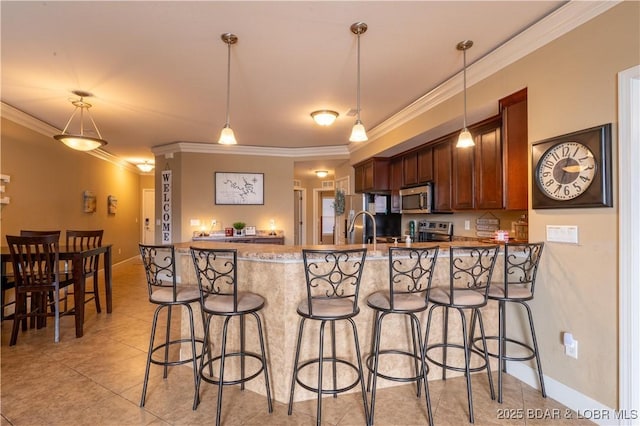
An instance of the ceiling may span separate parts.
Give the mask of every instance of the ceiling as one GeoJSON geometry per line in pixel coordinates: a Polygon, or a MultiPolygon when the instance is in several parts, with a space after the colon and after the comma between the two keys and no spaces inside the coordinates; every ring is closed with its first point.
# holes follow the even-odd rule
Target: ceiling
{"type": "MultiPolygon", "coordinates": [[[[238,43],[231,47],[230,122],[240,146],[283,148],[346,146],[355,118],[347,112],[356,108],[356,36],[350,32],[351,23],[364,21],[369,29],[361,37],[361,118],[367,129],[375,128],[434,88],[461,72],[464,58],[456,46],[461,40],[472,39],[475,45],[467,52],[467,64],[473,63],[563,5],[565,1],[354,1],[247,2],[243,1],[27,2],[1,1],[1,101],[61,130],[72,113],[72,90],[90,91],[91,113],[107,143],[103,151],[130,162],[153,160],[152,147],[179,141],[215,144],[226,119],[227,46],[219,37],[228,31],[238,35],[238,43]],[[340,114],[335,124],[328,128],[315,125],[310,116],[311,111],[330,108],[340,114]]],[[[332,166],[321,159],[296,165],[306,171],[332,166]]]]}

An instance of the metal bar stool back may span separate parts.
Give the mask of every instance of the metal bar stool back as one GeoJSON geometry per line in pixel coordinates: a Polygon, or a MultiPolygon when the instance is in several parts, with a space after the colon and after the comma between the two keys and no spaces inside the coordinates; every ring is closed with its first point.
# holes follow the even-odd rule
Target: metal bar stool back
{"type": "Polygon", "coordinates": [[[317,394],[317,425],[322,424],[322,395],[333,395],[350,390],[360,384],[362,393],[365,419],[368,425],[369,418],[360,349],[356,325],[353,319],[359,312],[358,297],[367,248],[360,249],[334,250],[302,250],[306,283],[307,297],[297,306],[297,312],[300,317],[291,385],[288,414],[292,414],[295,387],[296,383],[307,390],[317,394]],[[350,360],[338,357],[336,343],[335,322],[343,320],[349,323],[352,330],[357,364],[350,360]],[[300,362],[300,356],[304,327],[306,320],[320,321],[318,349],[318,357],[300,362]],[[310,366],[318,371],[317,384],[312,385],[304,382],[301,377],[301,371],[310,366]],[[326,357],[324,353],[324,333],[326,324],[330,325],[331,354],[326,357]],[[329,363],[331,370],[330,385],[326,386],[323,382],[324,364],[329,363]],[[348,377],[348,371],[356,372],[356,379],[348,384],[338,383],[338,377],[348,377]]]}
{"type": "Polygon", "coordinates": [[[222,395],[224,386],[240,384],[242,391],[245,383],[264,374],[264,378],[269,414],[273,411],[262,322],[258,312],[265,306],[265,299],[256,293],[238,291],[238,266],[236,249],[208,249],[191,247],[190,250],[199,286],[202,307],[206,318],[204,327],[205,333],[203,354],[198,371],[198,379],[194,409],[199,405],[199,388],[202,380],[218,386],[216,424],[220,425],[221,419],[222,395]],[[247,315],[255,319],[257,328],[260,353],[250,352],[245,348],[245,319],[247,315]],[[223,317],[223,323],[219,355],[213,356],[210,344],[210,332],[211,322],[213,317],[223,317]],[[230,320],[236,316],[239,320],[239,350],[228,350],[228,327],[230,320]],[[234,374],[225,371],[225,361],[239,359],[239,378],[233,378],[234,374]],[[258,362],[250,375],[246,373],[246,362],[258,362]],[[213,363],[219,362],[218,376],[214,375],[213,363]]]}
{"type": "MultiPolygon", "coordinates": [[[[388,256],[389,260],[389,290],[376,292],[367,298],[367,305],[375,311],[374,331],[371,346],[371,352],[367,357],[367,366],[369,371],[367,388],[371,390],[370,417],[372,425],[374,420],[375,402],[377,377],[400,382],[417,382],[417,396],[420,397],[422,384],[424,381],[425,393],[425,399],[429,424],[433,424],[432,412],[427,379],[428,368],[425,360],[424,347],[421,340],[422,336],[420,322],[416,314],[425,311],[428,306],[428,298],[439,250],[438,246],[426,248],[416,248],[390,247],[388,256]],[[390,314],[405,315],[410,320],[412,352],[402,349],[380,349],[383,319],[390,314]],[[379,361],[380,355],[391,355],[395,360],[399,356],[408,357],[413,360],[414,375],[410,377],[391,376],[379,371],[379,361]],[[369,386],[373,377],[373,387],[369,386]]],[[[393,333],[398,333],[400,329],[395,329],[393,333]]]]}
{"type": "MultiPolygon", "coordinates": [[[[498,301],[498,336],[487,336],[486,339],[497,343],[497,353],[489,351],[489,355],[499,359],[498,380],[498,402],[502,403],[502,386],[503,378],[502,373],[506,371],[508,361],[526,361],[535,359],[542,396],[546,398],[543,375],[531,309],[527,302],[533,299],[537,272],[544,245],[543,241],[538,243],[508,243],[504,245],[504,258],[503,281],[491,283],[488,295],[489,300],[498,301]],[[531,345],[519,339],[507,337],[507,330],[505,317],[507,303],[523,306],[526,312],[531,340],[531,345]],[[507,346],[514,351],[507,355],[507,346]]],[[[480,338],[474,338],[474,344],[477,349],[482,350],[480,338]]]]}
{"type": "MultiPolygon", "coordinates": [[[[194,385],[194,393],[197,397],[198,378],[197,373],[197,360],[200,356],[196,349],[196,343],[201,345],[204,340],[196,338],[194,327],[194,316],[191,304],[200,303],[200,293],[196,285],[178,284],[176,278],[175,250],[173,245],[147,245],[139,244],[139,247],[146,276],[149,299],[150,303],[157,305],[154,313],[142,393],[140,403],[141,408],[145,405],[150,368],[151,363],[163,366],[163,378],[167,379],[168,367],[189,363],[193,365],[194,385]],[[189,337],[172,339],[171,332],[172,311],[174,307],[181,307],[187,310],[189,321],[189,337]],[[156,333],[159,315],[164,309],[167,313],[166,320],[166,331],[163,339],[156,343],[156,333]],[[191,353],[186,358],[181,358],[182,349],[187,343],[190,347],[191,353]],[[161,353],[161,357],[154,357],[156,353],[161,353]]],[[[180,312],[178,312],[178,320],[180,320],[180,312]]]]}
{"type": "Polygon", "coordinates": [[[449,248],[449,283],[433,287],[430,292],[429,300],[432,304],[429,310],[425,340],[426,352],[426,358],[432,363],[442,368],[442,379],[446,381],[446,374],[447,370],[462,372],[466,375],[469,422],[474,423],[471,381],[471,372],[486,370],[488,377],[491,399],[495,399],[493,384],[487,351],[478,351],[473,346],[472,335],[467,332],[467,322],[465,314],[465,310],[471,311],[472,317],[477,318],[480,326],[481,338],[484,342],[485,337],[484,328],[480,308],[487,304],[489,287],[499,248],[496,244],[489,246],[453,246],[449,248]],[[460,315],[462,333],[461,337],[462,343],[448,341],[449,321],[448,314],[452,308],[460,315]],[[429,338],[431,327],[432,316],[435,310],[439,308],[443,310],[443,319],[442,342],[430,343],[429,338]],[[449,350],[463,350],[464,364],[447,359],[449,350]],[[481,357],[479,365],[472,367],[470,358],[475,355],[481,357]],[[437,352],[441,352],[441,356],[437,358],[437,352]]]}

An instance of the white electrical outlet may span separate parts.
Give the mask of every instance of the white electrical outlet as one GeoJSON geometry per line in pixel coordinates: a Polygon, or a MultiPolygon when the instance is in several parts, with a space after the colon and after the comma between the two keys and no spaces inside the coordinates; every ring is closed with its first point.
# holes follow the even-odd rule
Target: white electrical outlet
{"type": "Polygon", "coordinates": [[[565,345],[565,355],[566,355],[573,358],[578,359],[578,341],[574,340],[572,345],[565,345]]]}
{"type": "Polygon", "coordinates": [[[466,230],[470,230],[470,220],[465,220],[464,223],[464,229],[466,230]]]}

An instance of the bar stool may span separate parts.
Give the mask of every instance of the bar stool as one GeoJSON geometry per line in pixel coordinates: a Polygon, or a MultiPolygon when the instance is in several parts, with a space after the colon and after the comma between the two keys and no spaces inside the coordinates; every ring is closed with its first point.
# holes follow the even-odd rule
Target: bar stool
{"type": "Polygon", "coordinates": [[[473,347],[472,336],[467,333],[467,324],[464,310],[470,310],[478,319],[482,339],[485,343],[485,333],[480,308],[487,304],[489,286],[499,247],[495,245],[488,246],[452,246],[449,250],[450,277],[448,285],[437,286],[432,288],[429,294],[429,300],[432,304],[429,313],[425,338],[426,358],[435,365],[442,367],[442,379],[446,380],[446,370],[464,372],[466,377],[469,417],[470,424],[474,422],[471,381],[471,372],[481,371],[486,369],[490,387],[491,399],[495,399],[493,384],[487,350],[480,352],[473,347]],[[460,315],[462,330],[462,344],[448,342],[448,315],[450,309],[455,309],[460,315]],[[442,342],[429,344],[429,337],[433,312],[439,308],[443,308],[443,327],[442,342]],[[464,359],[464,367],[447,362],[447,352],[452,349],[463,349],[464,359]],[[473,354],[482,357],[480,366],[471,367],[471,358],[473,354]],[[440,360],[434,358],[436,349],[442,349],[442,356],[440,360]]]}
{"type": "Polygon", "coordinates": [[[194,392],[197,397],[198,376],[197,371],[197,359],[202,356],[196,353],[196,343],[202,344],[204,340],[195,338],[193,310],[190,304],[200,302],[200,293],[197,287],[193,285],[177,284],[176,277],[175,250],[173,245],[148,245],[138,244],[146,276],[150,303],[157,305],[154,313],[142,393],[139,407],[144,407],[151,364],[161,365],[164,369],[163,378],[167,379],[168,367],[189,363],[193,364],[194,386],[194,392]],[[172,340],[170,335],[172,314],[172,308],[180,306],[186,308],[189,318],[190,338],[180,338],[172,340]],[[166,334],[163,342],[154,346],[159,314],[163,309],[167,309],[166,334]],[[169,349],[179,347],[188,342],[191,346],[191,356],[187,359],[176,359],[169,354],[169,349]],[[153,354],[159,351],[163,352],[162,359],[154,358],[153,354]]]}
{"type": "Polygon", "coordinates": [[[376,292],[367,298],[367,305],[374,310],[376,315],[374,333],[371,344],[371,352],[365,361],[369,371],[368,380],[368,389],[373,375],[373,382],[371,390],[370,419],[370,425],[374,424],[374,415],[377,377],[400,382],[417,382],[417,396],[420,397],[421,382],[424,381],[426,405],[430,425],[434,424],[433,419],[427,379],[428,368],[425,359],[420,322],[416,314],[425,311],[428,306],[428,296],[437,259],[439,246],[427,248],[413,248],[389,247],[389,290],[376,292]],[[399,349],[380,349],[383,319],[390,314],[406,315],[411,323],[411,340],[413,347],[413,352],[399,349]],[[381,373],[378,369],[380,355],[396,355],[408,357],[414,361],[415,375],[411,377],[396,377],[381,373]]]}
{"type": "Polygon", "coordinates": [[[221,418],[222,396],[224,386],[240,384],[244,391],[244,383],[253,379],[264,373],[268,410],[271,414],[273,410],[261,318],[257,313],[264,307],[265,301],[263,297],[254,293],[238,291],[237,266],[237,249],[208,249],[191,247],[190,250],[199,286],[202,308],[206,317],[204,329],[205,333],[203,353],[198,371],[198,378],[193,409],[195,410],[199,403],[199,391],[201,380],[218,386],[216,424],[220,426],[221,418]],[[245,347],[245,315],[253,316],[256,320],[260,350],[260,354],[247,351],[245,347]],[[210,324],[214,316],[224,317],[222,332],[220,355],[213,357],[210,345],[210,324]],[[235,317],[239,318],[240,332],[240,350],[227,353],[227,338],[229,321],[235,317]],[[225,360],[240,357],[240,379],[225,379],[225,360]],[[261,364],[252,374],[246,375],[245,368],[246,358],[256,360],[261,364]],[[213,363],[220,362],[218,378],[213,375],[213,363]],[[209,375],[204,371],[207,367],[209,375]]]}
{"type": "MultiPolygon", "coordinates": [[[[527,302],[533,299],[536,276],[543,249],[545,243],[507,243],[504,247],[504,281],[497,283],[492,283],[489,289],[488,298],[498,302],[498,336],[487,336],[486,339],[497,341],[498,353],[487,352],[491,356],[499,359],[498,376],[498,402],[502,404],[502,373],[506,371],[506,361],[527,361],[535,358],[542,396],[546,398],[543,375],[531,309],[527,302]],[[532,346],[520,340],[507,337],[505,316],[507,303],[523,306],[526,310],[532,341],[532,346]],[[527,355],[519,356],[507,354],[507,342],[524,349],[527,355]]],[[[483,350],[480,346],[481,338],[474,338],[474,346],[479,350],[483,350]]],[[[475,321],[472,321],[472,334],[474,330],[475,321]]]]}
{"type": "Polygon", "coordinates": [[[299,303],[297,310],[300,319],[292,377],[288,413],[292,414],[295,385],[297,383],[306,390],[317,393],[317,425],[321,425],[322,407],[322,395],[327,394],[336,397],[338,393],[347,391],[355,387],[360,383],[366,421],[369,425],[369,417],[357,328],[353,318],[359,313],[358,300],[359,288],[367,250],[363,249],[329,250],[302,250],[306,282],[307,298],[299,303]],[[346,321],[352,326],[357,366],[353,361],[337,357],[335,333],[335,321],[346,321]],[[304,327],[306,320],[320,321],[318,358],[299,362],[304,327]],[[309,366],[318,366],[318,381],[316,386],[304,383],[299,376],[302,370],[309,366]],[[338,386],[338,366],[346,367],[357,373],[357,379],[350,384],[338,386]],[[324,333],[326,323],[330,323],[331,345],[331,356],[324,356],[324,333]],[[330,363],[332,371],[332,386],[327,389],[323,387],[323,371],[325,362],[330,363]]]}

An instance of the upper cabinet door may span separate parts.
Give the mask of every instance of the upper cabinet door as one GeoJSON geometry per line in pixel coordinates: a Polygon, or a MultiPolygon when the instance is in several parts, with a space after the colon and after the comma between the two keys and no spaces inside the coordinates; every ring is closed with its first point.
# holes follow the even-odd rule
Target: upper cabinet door
{"type": "Polygon", "coordinates": [[[407,154],[402,157],[403,181],[403,186],[410,186],[418,184],[418,167],[417,165],[418,157],[416,152],[412,152],[407,154]]]}
{"type": "Polygon", "coordinates": [[[421,149],[417,153],[417,169],[418,179],[419,183],[424,183],[433,181],[433,149],[431,146],[421,149]]]}
{"type": "Polygon", "coordinates": [[[504,190],[505,210],[528,210],[528,169],[529,165],[528,156],[529,147],[528,134],[527,89],[525,88],[501,100],[499,105],[502,116],[502,139],[504,166],[504,190]]]}
{"type": "Polygon", "coordinates": [[[434,212],[451,212],[451,190],[452,186],[451,182],[452,146],[452,140],[448,139],[433,146],[432,154],[433,158],[433,208],[434,212]]]}

